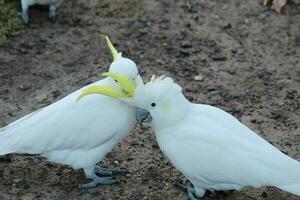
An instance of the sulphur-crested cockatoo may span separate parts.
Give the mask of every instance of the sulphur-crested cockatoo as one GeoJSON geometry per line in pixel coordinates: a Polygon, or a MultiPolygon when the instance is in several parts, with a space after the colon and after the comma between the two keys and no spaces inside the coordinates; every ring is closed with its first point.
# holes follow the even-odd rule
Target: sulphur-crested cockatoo
{"type": "Polygon", "coordinates": [[[63,0],[21,0],[22,6],[22,12],[19,14],[21,15],[24,22],[25,23],[27,24],[29,22],[28,11],[29,7],[32,5],[38,4],[39,5],[49,5],[49,19],[54,20],[56,17],[58,13],[58,9],[63,0]]]}
{"type": "Polygon", "coordinates": [[[122,169],[106,169],[95,166],[100,161],[124,138],[128,135],[133,128],[136,122],[136,112],[134,108],[116,99],[95,93],[103,92],[109,94],[114,97],[125,97],[132,96],[134,85],[134,80],[138,74],[137,66],[132,60],[124,57],[114,48],[107,37],[108,44],[113,54],[114,61],[110,66],[108,74],[114,78],[109,77],[89,85],[78,90],[55,103],[21,118],[5,127],[0,129],[0,155],[12,153],[40,154],[42,156],[53,162],[72,166],[75,169],[83,169],[87,179],[92,179],[92,182],[80,185],[83,188],[87,188],[94,187],[99,184],[111,184],[117,181],[109,177],[99,177],[94,173],[103,174],[111,174],[114,172],[122,171],[122,169]],[[122,86],[123,90],[118,90],[119,86],[124,83],[124,78],[130,77],[126,84],[122,86]],[[116,88],[112,93],[111,88],[116,88]],[[119,80],[119,84],[115,83],[119,80]]]}
{"type": "Polygon", "coordinates": [[[133,102],[129,103],[145,110],[137,110],[137,121],[149,121],[153,118],[152,122],[158,143],[163,153],[173,164],[178,169],[190,180],[193,186],[188,188],[188,196],[192,199],[203,196],[206,190],[237,190],[247,186],[257,187],[266,186],[274,186],[300,196],[300,163],[284,154],[228,113],[218,108],[212,106],[201,104],[195,104],[188,101],[182,93],[182,88],[170,78],[161,77],[156,79],[154,78],[144,86],[141,82],[136,88],[133,102]],[[152,115],[150,116],[147,111],[152,115]]]}

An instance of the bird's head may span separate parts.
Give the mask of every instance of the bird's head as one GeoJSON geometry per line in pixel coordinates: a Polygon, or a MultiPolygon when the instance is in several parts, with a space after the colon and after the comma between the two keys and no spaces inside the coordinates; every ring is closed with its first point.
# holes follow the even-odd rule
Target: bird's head
{"type": "Polygon", "coordinates": [[[189,103],[182,93],[182,88],[178,84],[174,83],[173,79],[165,76],[161,76],[157,78],[153,75],[150,81],[144,85],[144,84],[139,83],[136,88],[133,100],[133,104],[140,109],[137,110],[137,121],[143,122],[144,121],[149,121],[147,114],[147,110],[150,113],[153,119],[153,123],[158,127],[158,125],[176,123],[176,121],[181,119],[185,114],[189,103]]]}
{"type": "Polygon", "coordinates": [[[86,96],[92,94],[102,94],[116,98],[132,98],[134,93],[135,87],[135,80],[138,75],[138,70],[135,62],[128,58],[123,57],[121,52],[120,54],[113,45],[108,37],[106,37],[107,44],[112,54],[114,60],[111,64],[109,68],[109,72],[104,73],[103,75],[108,76],[112,81],[112,85],[92,85],[84,89],[83,91],[77,99],[77,101],[86,96]]]}
{"type": "Polygon", "coordinates": [[[135,79],[138,74],[138,71],[137,66],[135,63],[135,62],[128,58],[123,57],[122,54],[117,51],[107,36],[106,37],[107,44],[111,52],[113,57],[113,61],[110,66],[109,68],[109,72],[120,74],[127,76],[132,79],[135,79]]]}

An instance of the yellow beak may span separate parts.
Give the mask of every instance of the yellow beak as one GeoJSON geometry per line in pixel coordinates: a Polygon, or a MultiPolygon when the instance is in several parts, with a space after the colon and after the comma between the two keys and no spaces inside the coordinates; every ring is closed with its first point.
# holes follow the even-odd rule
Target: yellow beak
{"type": "Polygon", "coordinates": [[[86,96],[92,94],[100,94],[112,97],[113,98],[133,98],[134,93],[136,88],[135,81],[129,78],[128,76],[121,74],[111,72],[107,72],[102,75],[108,76],[112,78],[117,82],[120,87],[121,88],[112,87],[114,86],[100,85],[93,85],[84,89],[77,99],[77,101],[86,96]]]}

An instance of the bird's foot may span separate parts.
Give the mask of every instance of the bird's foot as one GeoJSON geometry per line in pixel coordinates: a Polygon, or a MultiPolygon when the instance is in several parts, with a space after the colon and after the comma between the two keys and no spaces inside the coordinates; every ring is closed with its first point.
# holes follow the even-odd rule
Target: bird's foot
{"type": "Polygon", "coordinates": [[[29,23],[28,11],[27,10],[23,10],[23,11],[18,13],[19,16],[21,16],[24,23],[27,24],[29,23]]]}
{"type": "Polygon", "coordinates": [[[127,173],[128,171],[127,169],[123,168],[105,168],[97,166],[96,165],[94,172],[95,170],[95,173],[102,175],[111,175],[119,173],[127,173]]]}
{"type": "Polygon", "coordinates": [[[92,179],[92,181],[88,183],[82,184],[79,185],[79,188],[82,189],[87,189],[94,188],[98,185],[110,185],[114,184],[118,182],[118,180],[114,179],[111,177],[99,177],[95,175],[91,176],[93,177],[87,177],[88,179],[92,179]]]}
{"type": "Polygon", "coordinates": [[[55,21],[56,17],[57,17],[59,12],[58,8],[54,6],[50,6],[49,13],[49,18],[51,21],[55,21]]]}
{"type": "Polygon", "coordinates": [[[202,198],[200,196],[199,198],[196,194],[196,191],[194,187],[190,186],[188,186],[187,190],[188,200],[198,200],[202,198]]]}

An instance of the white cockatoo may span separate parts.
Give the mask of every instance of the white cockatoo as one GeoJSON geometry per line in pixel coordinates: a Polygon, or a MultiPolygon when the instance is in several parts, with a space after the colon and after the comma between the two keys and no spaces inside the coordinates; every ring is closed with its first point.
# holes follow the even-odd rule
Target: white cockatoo
{"type": "Polygon", "coordinates": [[[265,186],[274,186],[294,194],[300,195],[300,163],[284,154],[261,137],[244,125],[234,117],[228,113],[218,108],[212,106],[201,104],[195,104],[188,101],[182,93],[182,88],[170,78],[166,77],[160,77],[156,79],[153,77],[151,81],[145,85],[140,81],[136,88],[133,101],[128,99],[124,100],[141,109],[137,109],[137,122],[150,121],[152,117],[152,123],[159,146],[166,157],[172,162],[174,166],[186,176],[194,186],[188,188],[188,195],[190,199],[196,199],[204,196],[206,190],[238,190],[246,186],[258,187],[265,186]]]}
{"type": "Polygon", "coordinates": [[[106,36],[108,45],[112,52],[114,60],[110,66],[108,74],[114,78],[109,77],[84,87],[76,91],[62,99],[46,107],[21,118],[5,127],[0,129],[0,155],[14,153],[25,154],[38,154],[53,162],[72,166],[75,169],[83,169],[87,179],[92,179],[92,182],[80,185],[83,188],[87,188],[94,187],[99,184],[111,184],[117,181],[109,177],[99,177],[94,173],[103,174],[111,174],[114,172],[122,172],[122,169],[108,169],[97,167],[96,164],[104,158],[107,153],[111,152],[116,145],[130,133],[136,122],[136,109],[125,103],[113,98],[97,94],[99,86],[101,91],[107,93],[114,97],[124,97],[132,95],[134,87],[134,80],[138,74],[138,70],[136,64],[130,59],[123,57],[113,46],[106,36]],[[121,87],[127,89],[121,90],[116,90],[122,85],[124,77],[131,78],[121,87]],[[114,93],[110,93],[111,88],[116,88],[114,93]],[[115,83],[119,80],[119,84],[115,83]]]}
{"type": "Polygon", "coordinates": [[[21,0],[22,8],[22,12],[19,14],[21,15],[23,20],[25,24],[28,24],[29,20],[28,14],[28,10],[30,6],[38,4],[39,5],[49,5],[49,19],[54,20],[56,17],[58,13],[58,9],[63,0],[21,0]]]}

